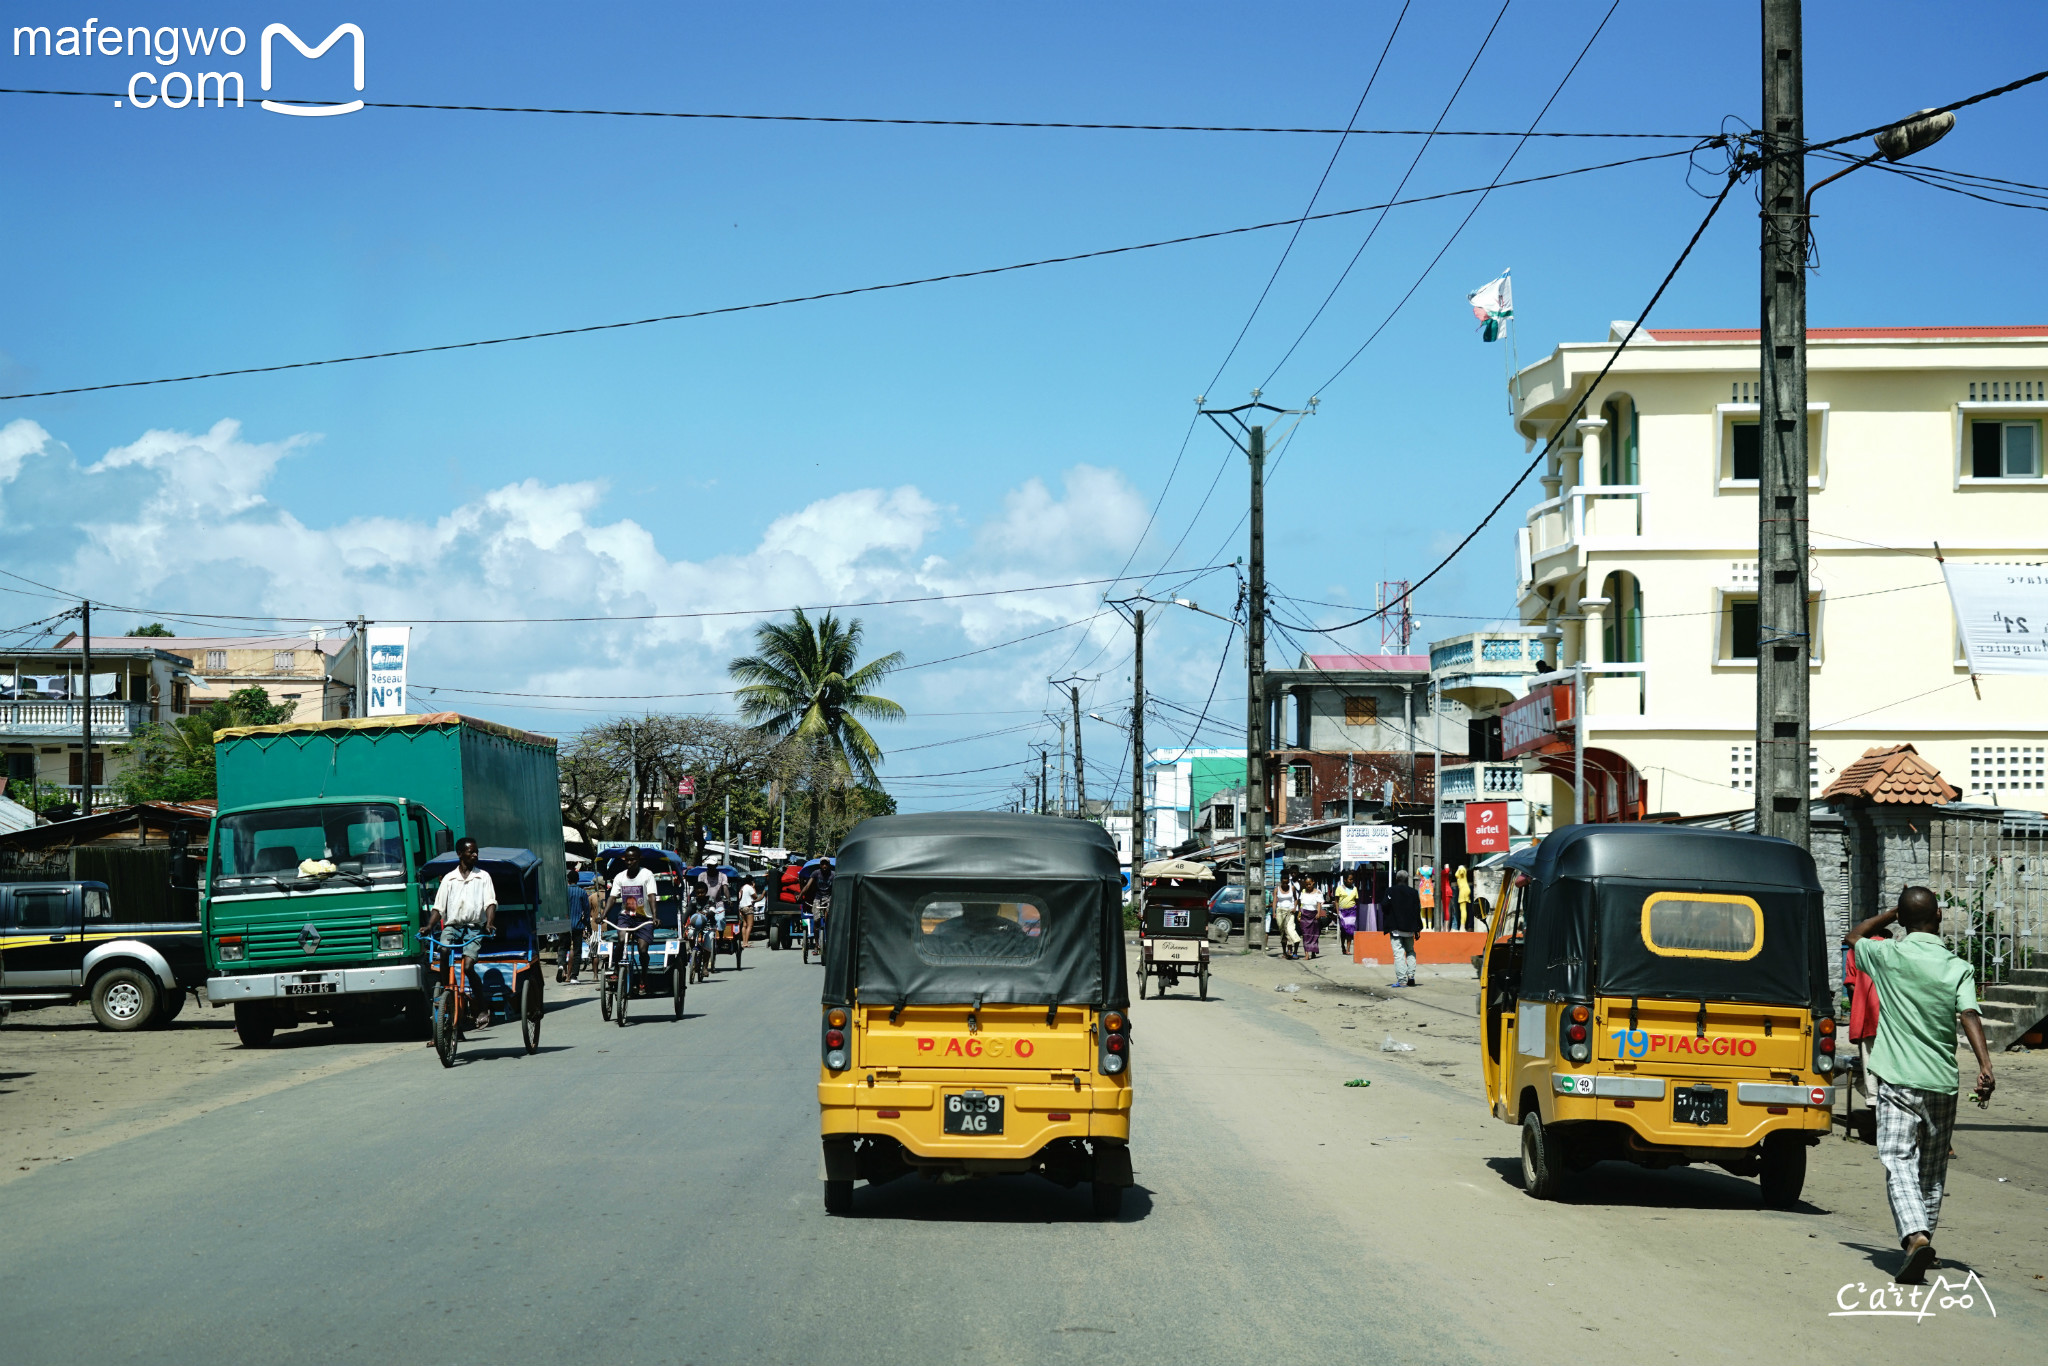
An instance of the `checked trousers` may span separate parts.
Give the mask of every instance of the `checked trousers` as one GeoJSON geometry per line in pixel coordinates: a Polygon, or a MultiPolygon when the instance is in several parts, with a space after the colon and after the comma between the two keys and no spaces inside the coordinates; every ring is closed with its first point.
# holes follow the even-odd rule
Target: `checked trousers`
{"type": "Polygon", "coordinates": [[[1878,1156],[1886,1174],[1887,1194],[1901,1244],[1914,1233],[1933,1235],[1939,1216],[1958,1099],[1956,1094],[1896,1085],[1875,1077],[1875,1109],[1878,1156]]]}

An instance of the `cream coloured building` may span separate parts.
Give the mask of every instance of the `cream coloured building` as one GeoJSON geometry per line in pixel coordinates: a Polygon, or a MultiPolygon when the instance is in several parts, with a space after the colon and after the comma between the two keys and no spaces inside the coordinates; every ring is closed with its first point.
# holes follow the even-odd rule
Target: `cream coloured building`
{"type": "MultiPolygon", "coordinates": [[[[1870,747],[1911,741],[1969,801],[2048,810],[2048,679],[1986,675],[1972,688],[1935,551],[1963,563],[2048,561],[2048,469],[2044,469],[2043,419],[2048,416],[2048,327],[1815,328],[1809,335],[1810,574],[1813,591],[1812,792],[1870,747]]],[[[1521,622],[1538,628],[1548,664],[1586,666],[1586,745],[1626,760],[1641,787],[1639,811],[1702,814],[1750,804],[1757,643],[1756,331],[1652,329],[1631,344],[1541,471],[1542,496],[1519,533],[1517,596],[1521,622]]],[[[1627,329],[1618,323],[1605,343],[1569,343],[1518,374],[1516,428],[1532,452],[1555,433],[1627,329]]],[[[1569,819],[1570,789],[1552,794],[1559,824],[1569,819]]]]}

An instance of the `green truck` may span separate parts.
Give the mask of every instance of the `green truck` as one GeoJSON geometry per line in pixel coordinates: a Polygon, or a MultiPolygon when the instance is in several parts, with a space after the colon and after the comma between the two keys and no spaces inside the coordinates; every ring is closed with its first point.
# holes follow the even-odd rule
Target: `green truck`
{"type": "Polygon", "coordinates": [[[443,713],[228,729],[214,737],[219,801],[201,877],[201,925],[210,972],[206,995],[213,1006],[233,1005],[237,1031],[245,1046],[264,1046],[277,1030],[313,1020],[360,1028],[400,1013],[422,1028],[428,1018],[428,959],[420,935],[437,889],[422,879],[422,865],[466,834],[481,845],[530,849],[556,875],[542,878],[538,933],[560,933],[568,924],[556,741],[492,723],[443,713]]]}

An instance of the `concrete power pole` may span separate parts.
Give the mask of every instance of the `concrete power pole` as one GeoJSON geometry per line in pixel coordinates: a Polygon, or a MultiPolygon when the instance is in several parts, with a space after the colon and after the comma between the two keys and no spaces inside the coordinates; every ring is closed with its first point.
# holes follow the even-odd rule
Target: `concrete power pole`
{"type": "Polygon", "coordinates": [[[1267,712],[1263,675],[1265,660],[1264,600],[1265,596],[1264,491],[1265,427],[1253,424],[1249,430],[1248,456],[1250,477],[1247,627],[1247,810],[1245,826],[1246,905],[1245,936],[1247,950],[1264,950],[1265,875],[1267,829],[1267,797],[1265,779],[1267,712]]]}
{"type": "Polygon", "coordinates": [[[1144,732],[1144,610],[1134,609],[1134,692],[1132,718],[1131,854],[1132,889],[1136,892],[1139,876],[1145,861],[1144,759],[1145,755],[1144,732]]]}
{"type": "Polygon", "coordinates": [[[1073,726],[1076,815],[1085,820],[1088,815],[1085,787],[1078,682],[1070,685],[1073,726]]]}
{"type": "Polygon", "coordinates": [[[80,816],[91,816],[93,804],[93,780],[92,769],[94,750],[91,713],[92,689],[91,609],[89,600],[81,600],[81,639],[83,656],[82,719],[82,751],[80,816]]]}
{"type": "Polygon", "coordinates": [[[1799,0],[1762,0],[1762,201],[1758,516],[1759,524],[1755,830],[1807,847],[1809,841],[1810,633],[1808,606],[1808,444],[1806,318],[1807,219],[1803,145],[1802,15],[1799,0]]]}

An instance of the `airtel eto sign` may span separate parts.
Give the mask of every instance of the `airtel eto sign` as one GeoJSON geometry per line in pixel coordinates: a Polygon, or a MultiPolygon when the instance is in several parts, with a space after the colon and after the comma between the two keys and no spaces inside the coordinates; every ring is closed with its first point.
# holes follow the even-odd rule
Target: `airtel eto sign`
{"type": "Polygon", "coordinates": [[[1465,819],[1465,843],[1467,851],[1473,853],[1507,852],[1511,849],[1509,803],[1504,801],[1493,802],[1466,803],[1464,807],[1465,819]]]}

